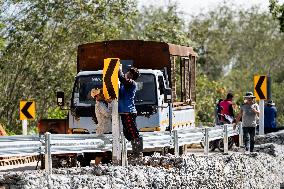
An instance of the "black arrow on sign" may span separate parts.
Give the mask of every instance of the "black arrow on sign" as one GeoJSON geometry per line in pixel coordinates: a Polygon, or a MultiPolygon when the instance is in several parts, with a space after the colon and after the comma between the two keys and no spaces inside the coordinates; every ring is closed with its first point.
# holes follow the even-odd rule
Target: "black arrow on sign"
{"type": "Polygon", "coordinates": [[[259,80],[258,81],[256,87],[255,85],[255,89],[259,97],[259,99],[266,99],[264,94],[263,93],[261,89],[262,84],[265,79],[266,76],[260,76],[259,80]]]}
{"type": "Polygon", "coordinates": [[[27,102],[21,110],[21,112],[25,115],[27,119],[33,119],[33,117],[28,111],[29,107],[31,106],[33,102],[27,102]]]}
{"type": "Polygon", "coordinates": [[[111,61],[110,62],[104,78],[104,81],[109,95],[112,99],[117,98],[111,81],[111,77],[113,73],[114,69],[116,66],[117,60],[115,59],[111,59],[111,61]]]}

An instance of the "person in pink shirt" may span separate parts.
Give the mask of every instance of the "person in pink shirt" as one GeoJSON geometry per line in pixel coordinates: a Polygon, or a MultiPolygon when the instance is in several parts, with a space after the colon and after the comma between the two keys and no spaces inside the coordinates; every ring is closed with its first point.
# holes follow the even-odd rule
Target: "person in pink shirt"
{"type": "Polygon", "coordinates": [[[234,119],[234,113],[232,101],[234,96],[233,95],[233,94],[229,92],[227,95],[226,99],[221,102],[220,103],[221,108],[222,106],[221,113],[222,117],[221,120],[223,124],[230,123],[232,123],[234,119]]]}

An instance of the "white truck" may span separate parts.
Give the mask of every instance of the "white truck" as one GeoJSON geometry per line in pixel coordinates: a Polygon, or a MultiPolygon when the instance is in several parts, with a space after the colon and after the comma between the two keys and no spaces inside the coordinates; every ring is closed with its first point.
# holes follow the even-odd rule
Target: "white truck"
{"type": "Polygon", "coordinates": [[[168,103],[165,99],[166,88],[172,89],[173,109],[172,128],[181,128],[194,126],[195,120],[194,112],[195,92],[195,69],[196,53],[191,49],[193,48],[158,42],[134,41],[110,41],[80,45],[78,49],[78,59],[77,68],[78,72],[76,77],[71,100],[71,110],[69,113],[68,128],[74,130],[79,129],[83,129],[90,133],[95,132],[96,119],[94,109],[94,101],[90,98],[89,93],[92,88],[102,88],[102,71],[104,58],[120,58],[120,61],[123,65],[124,70],[131,66],[137,67],[141,74],[137,81],[138,88],[135,98],[135,103],[138,114],[137,121],[137,126],[140,131],[160,131],[169,130],[169,108],[168,103]]]}
{"type": "MultiPolygon", "coordinates": [[[[101,88],[103,83],[102,76],[103,63],[105,58],[119,58],[125,72],[129,66],[133,66],[139,69],[141,74],[137,81],[138,88],[135,98],[135,103],[137,111],[137,126],[140,131],[162,131],[174,129],[181,129],[195,126],[195,111],[196,67],[196,62],[197,54],[189,47],[159,42],[135,40],[116,40],[114,41],[108,41],[83,44],[78,47],[77,66],[77,73],[73,88],[72,96],[68,114],[67,120],[53,119],[41,119],[38,125],[40,134],[48,131],[54,133],[95,133],[96,123],[94,100],[90,98],[90,90],[94,88],[101,88]],[[171,110],[172,114],[168,114],[171,110]]],[[[64,107],[64,92],[57,92],[58,105],[64,107]]]]}

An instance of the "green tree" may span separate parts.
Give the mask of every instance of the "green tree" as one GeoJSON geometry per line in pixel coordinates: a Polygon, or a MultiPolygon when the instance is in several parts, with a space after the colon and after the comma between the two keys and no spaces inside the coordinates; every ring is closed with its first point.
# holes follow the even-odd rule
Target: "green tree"
{"type": "Polygon", "coordinates": [[[192,40],[188,37],[185,22],[179,15],[176,3],[172,3],[165,7],[153,7],[155,6],[144,7],[140,13],[136,18],[136,29],[134,35],[136,39],[140,39],[165,42],[182,45],[192,45],[192,40]]]}
{"type": "Polygon", "coordinates": [[[284,76],[283,35],[278,30],[278,23],[268,14],[259,11],[257,7],[247,10],[234,10],[227,4],[222,5],[208,13],[193,17],[187,27],[185,22],[178,13],[176,4],[171,4],[165,8],[159,7],[144,7],[139,13],[136,0],[100,0],[88,1],[80,0],[71,2],[62,0],[55,2],[45,0],[41,1],[23,0],[8,0],[2,2],[0,11],[1,35],[5,37],[1,40],[0,35],[0,44],[3,48],[0,61],[1,78],[0,87],[0,118],[7,125],[7,129],[19,133],[20,129],[14,129],[21,124],[18,120],[18,108],[20,99],[31,99],[36,100],[37,108],[37,118],[44,117],[64,117],[64,113],[56,110],[55,93],[58,89],[64,90],[69,98],[76,71],[76,49],[79,44],[90,42],[115,39],[139,39],[168,42],[183,45],[194,45],[195,49],[199,53],[197,72],[197,122],[213,122],[215,102],[219,98],[224,98],[228,90],[233,91],[240,104],[244,92],[253,88],[253,74],[271,74],[273,81],[273,97],[279,108],[279,120],[284,121],[283,105],[284,101],[282,97],[284,76]]]}
{"type": "MultiPolygon", "coordinates": [[[[274,20],[270,14],[259,11],[258,6],[247,10],[234,10],[229,6],[225,4],[218,7],[207,14],[202,14],[192,19],[189,25],[189,34],[196,43],[196,51],[199,52],[198,71],[207,75],[212,81],[222,82],[225,88],[235,93],[240,99],[234,99],[240,102],[245,91],[253,91],[253,75],[271,74],[275,86],[283,82],[284,58],[283,54],[284,48],[283,44],[284,42],[283,34],[278,31],[278,23],[274,20]]],[[[274,100],[277,100],[280,106],[284,103],[278,93],[283,93],[283,89],[279,88],[273,87],[272,95],[274,100]]],[[[279,111],[279,119],[284,116],[283,112],[279,111]]]]}
{"type": "Polygon", "coordinates": [[[273,17],[279,21],[280,29],[281,32],[284,32],[284,3],[282,4],[283,5],[279,4],[278,0],[269,0],[270,5],[269,7],[271,14],[272,12],[273,17]]]}
{"type": "Polygon", "coordinates": [[[48,117],[46,118],[51,119],[67,119],[67,115],[66,110],[61,110],[60,107],[56,107],[55,109],[51,108],[48,109],[48,117]]]}
{"type": "Polygon", "coordinates": [[[189,35],[194,41],[196,46],[196,50],[199,56],[198,59],[198,71],[207,75],[210,79],[217,80],[225,74],[224,68],[230,65],[231,60],[230,59],[234,53],[232,48],[235,44],[232,38],[232,32],[237,31],[237,26],[234,22],[235,16],[235,11],[231,10],[229,6],[224,5],[216,9],[211,11],[207,14],[201,14],[195,17],[193,17],[189,24],[189,35]]]}
{"type": "MultiPolygon", "coordinates": [[[[7,43],[0,60],[0,66],[2,67],[3,75],[1,75],[0,92],[0,115],[5,121],[8,127],[14,128],[21,128],[13,126],[19,125],[18,116],[18,104],[21,99],[31,99],[36,101],[37,109],[37,119],[43,117],[62,117],[61,112],[56,111],[55,98],[55,92],[59,89],[65,91],[68,99],[72,88],[73,78],[76,72],[76,49],[79,44],[90,42],[115,39],[140,39],[160,41],[182,44],[187,44],[191,43],[186,33],[184,22],[178,15],[176,5],[170,5],[164,9],[160,7],[156,8],[150,7],[138,13],[136,0],[104,0],[86,1],[82,0],[76,1],[65,1],[61,0],[56,2],[48,1],[16,0],[7,0],[1,7],[2,15],[1,20],[5,25],[2,31],[6,37],[7,43]]],[[[21,130],[16,129],[16,133],[21,130]]]]}
{"type": "Polygon", "coordinates": [[[197,94],[196,117],[196,121],[198,126],[198,122],[205,123],[214,123],[215,119],[215,108],[218,100],[220,99],[224,99],[227,90],[224,87],[223,83],[214,81],[211,81],[207,76],[203,74],[199,74],[197,80],[197,94]]]}
{"type": "Polygon", "coordinates": [[[5,48],[2,52],[0,63],[1,70],[0,97],[0,117],[5,120],[8,127],[13,128],[18,132],[21,130],[16,125],[21,124],[17,121],[19,102],[22,99],[32,99],[36,101],[37,111],[37,118],[47,117],[47,110],[51,107],[55,107],[55,91],[59,89],[64,90],[69,98],[76,70],[76,50],[78,45],[82,43],[112,39],[118,39],[133,28],[131,20],[137,14],[136,1],[132,0],[104,0],[86,1],[82,0],[74,1],[51,1],[45,0],[41,1],[23,0],[7,0],[1,7],[2,16],[0,22],[4,23],[4,27],[2,31],[5,37],[6,43],[5,48]]]}

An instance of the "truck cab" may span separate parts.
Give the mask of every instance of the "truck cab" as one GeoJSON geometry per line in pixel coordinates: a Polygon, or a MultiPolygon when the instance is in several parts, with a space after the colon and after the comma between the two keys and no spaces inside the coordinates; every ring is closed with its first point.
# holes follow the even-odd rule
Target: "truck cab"
{"type": "MultiPolygon", "coordinates": [[[[159,122],[160,118],[159,114],[159,110],[162,110],[168,106],[164,101],[164,94],[165,84],[164,77],[162,72],[158,70],[144,69],[139,69],[140,75],[136,82],[137,84],[137,91],[135,97],[135,103],[138,115],[137,122],[139,129],[141,130],[149,128],[159,127],[159,122]],[[162,107],[164,108],[157,108],[162,107]]],[[[73,89],[71,101],[71,111],[69,111],[69,127],[72,129],[85,129],[92,133],[95,132],[96,124],[95,107],[95,100],[91,98],[90,91],[94,88],[102,88],[102,70],[97,71],[84,71],[77,74],[73,89]]]]}
{"type": "MultiPolygon", "coordinates": [[[[165,95],[166,83],[164,74],[161,70],[139,69],[140,75],[136,82],[137,84],[137,91],[135,97],[135,104],[137,111],[137,126],[140,131],[164,131],[169,129],[169,105],[165,100],[165,95]]],[[[95,105],[95,100],[91,99],[90,92],[93,88],[102,88],[102,70],[98,71],[87,71],[79,72],[76,78],[73,90],[71,102],[71,111],[69,111],[69,127],[72,129],[84,129],[91,133],[94,133],[96,128],[95,105]]],[[[194,125],[194,106],[188,105],[186,106],[173,108],[173,126],[177,128],[183,128],[194,125]]]]}

